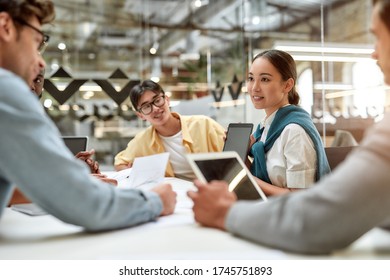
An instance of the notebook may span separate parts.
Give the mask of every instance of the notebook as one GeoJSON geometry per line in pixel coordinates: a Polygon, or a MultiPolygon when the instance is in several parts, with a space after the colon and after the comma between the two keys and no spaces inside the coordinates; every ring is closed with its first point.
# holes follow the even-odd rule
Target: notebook
{"type": "Polygon", "coordinates": [[[257,184],[252,175],[236,151],[226,151],[226,152],[210,153],[200,153],[188,154],[186,155],[189,163],[195,174],[198,179],[203,182],[209,182],[213,180],[221,180],[226,181],[229,185],[229,191],[234,191],[236,194],[238,199],[247,200],[257,200],[259,199],[265,201],[267,200],[266,196],[257,184]]]}
{"type": "Polygon", "coordinates": [[[86,136],[62,136],[62,138],[65,144],[71,152],[75,155],[79,152],[82,151],[86,151],[87,149],[88,137],[86,136]]]}

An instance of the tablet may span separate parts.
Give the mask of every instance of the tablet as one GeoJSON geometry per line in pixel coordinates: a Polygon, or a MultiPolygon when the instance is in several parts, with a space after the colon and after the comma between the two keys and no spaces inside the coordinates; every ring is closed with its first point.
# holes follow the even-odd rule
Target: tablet
{"type": "Polygon", "coordinates": [[[252,132],[253,128],[253,123],[230,123],[227,130],[226,139],[224,146],[223,151],[236,151],[244,162],[246,160],[248,152],[250,141],[250,136],[252,132]]]}
{"type": "Polygon", "coordinates": [[[88,138],[87,136],[62,136],[62,138],[65,144],[71,152],[75,155],[80,152],[82,151],[86,151],[87,148],[88,138]]]}
{"type": "Polygon", "coordinates": [[[233,151],[225,151],[227,152],[209,153],[200,153],[188,154],[186,155],[189,163],[195,174],[198,179],[203,182],[209,182],[213,180],[221,180],[226,181],[229,185],[229,191],[234,191],[238,199],[243,200],[267,200],[266,196],[257,184],[252,175],[239,156],[237,152],[233,151]]]}

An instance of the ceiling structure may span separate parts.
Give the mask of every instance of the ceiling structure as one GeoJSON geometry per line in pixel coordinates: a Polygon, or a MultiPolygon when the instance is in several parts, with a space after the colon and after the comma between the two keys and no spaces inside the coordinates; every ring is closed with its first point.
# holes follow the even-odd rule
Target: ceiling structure
{"type": "Polygon", "coordinates": [[[318,36],[320,26],[309,24],[309,19],[320,14],[322,2],[324,10],[338,7],[352,1],[340,0],[183,0],[70,0],[65,1],[54,0],[57,16],[54,24],[44,28],[51,36],[48,48],[44,56],[49,67],[54,71],[59,65],[69,69],[73,76],[94,77],[92,78],[107,77],[118,67],[131,78],[139,79],[148,78],[152,75],[151,70],[157,68],[170,69],[171,76],[177,75],[177,68],[182,67],[183,63],[195,55],[210,53],[214,56],[224,57],[228,49],[238,45],[242,51],[246,51],[248,38],[258,47],[263,38],[310,41],[314,32],[318,36]],[[307,22],[307,29],[297,33],[285,32],[288,28],[303,22],[307,22]],[[153,46],[156,52],[151,54],[153,46]]]}

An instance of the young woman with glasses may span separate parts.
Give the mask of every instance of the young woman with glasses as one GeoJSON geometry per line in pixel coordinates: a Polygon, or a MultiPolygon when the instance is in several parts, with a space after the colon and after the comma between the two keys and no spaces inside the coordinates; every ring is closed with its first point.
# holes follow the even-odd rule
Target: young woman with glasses
{"type": "Polygon", "coordinates": [[[115,158],[115,166],[116,170],[120,170],[131,167],[133,162],[134,158],[166,152],[170,152],[169,162],[167,167],[165,176],[170,177],[182,177],[191,179],[195,177],[184,155],[188,153],[213,152],[222,151],[224,143],[225,132],[224,128],[211,118],[202,115],[182,116],[169,110],[169,98],[159,84],[147,79],[130,90],[130,99],[138,117],[151,123],[150,127],[139,133],[129,143],[126,149],[117,154],[115,158]]]}

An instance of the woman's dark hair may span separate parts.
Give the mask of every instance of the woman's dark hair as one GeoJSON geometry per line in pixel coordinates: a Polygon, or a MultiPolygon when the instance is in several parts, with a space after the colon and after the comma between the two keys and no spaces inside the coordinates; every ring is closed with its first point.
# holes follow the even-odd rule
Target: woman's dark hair
{"type": "Polygon", "coordinates": [[[277,70],[281,75],[283,81],[286,81],[291,78],[294,80],[294,85],[288,94],[288,99],[289,103],[294,105],[298,105],[300,98],[298,92],[296,91],[295,84],[297,80],[297,76],[296,65],[294,60],[291,55],[283,51],[279,50],[271,49],[273,50],[267,50],[262,52],[258,54],[253,58],[252,63],[257,59],[261,57],[267,59],[277,70]]]}
{"type": "Polygon", "coordinates": [[[145,80],[131,89],[129,94],[130,100],[135,111],[136,110],[137,110],[139,100],[146,90],[147,91],[151,91],[157,94],[161,93],[165,95],[165,93],[161,86],[151,80],[145,80]]]}

